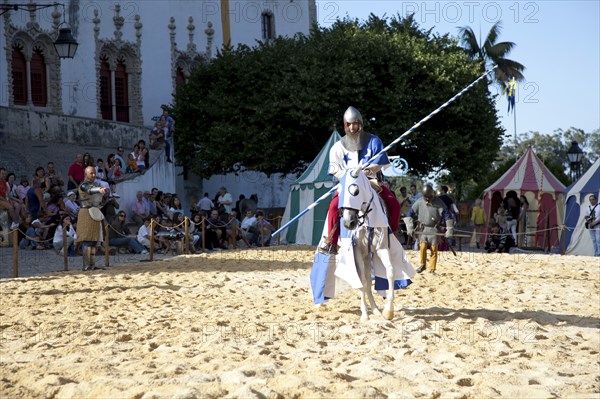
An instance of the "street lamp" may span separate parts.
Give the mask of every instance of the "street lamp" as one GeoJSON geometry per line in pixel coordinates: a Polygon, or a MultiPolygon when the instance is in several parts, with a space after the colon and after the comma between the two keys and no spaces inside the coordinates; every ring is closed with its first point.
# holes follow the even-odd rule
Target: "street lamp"
{"type": "Polygon", "coordinates": [[[570,163],[571,171],[571,179],[574,181],[578,179],[581,175],[581,167],[583,156],[583,150],[579,146],[577,141],[572,141],[571,146],[567,152],[567,155],[570,163]]]}
{"type": "Polygon", "coordinates": [[[65,5],[61,3],[41,4],[35,3],[0,3],[0,16],[10,11],[16,11],[20,10],[31,11],[36,11],[51,7],[62,6],[63,10],[63,21],[59,27],[64,25],[68,27],[59,28],[59,35],[53,44],[57,53],[60,58],[74,58],[78,45],[77,41],[73,38],[71,30],[65,20],[65,5]]]}

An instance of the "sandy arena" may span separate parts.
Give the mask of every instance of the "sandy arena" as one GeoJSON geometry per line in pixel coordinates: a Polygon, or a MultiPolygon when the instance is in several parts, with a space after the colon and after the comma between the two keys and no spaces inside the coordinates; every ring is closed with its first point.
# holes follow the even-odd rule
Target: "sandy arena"
{"type": "MultiPolygon", "coordinates": [[[[600,262],[599,258],[550,255],[459,253],[457,258],[445,252],[439,261],[437,276],[425,272],[414,277],[414,284],[396,296],[396,317],[390,322],[375,317],[361,324],[358,292],[345,287],[326,307],[314,308],[308,279],[315,248],[303,247],[278,247],[264,250],[229,251],[114,267],[106,271],[54,273],[42,276],[0,281],[0,397],[5,398],[288,398],[598,398],[600,394],[600,262]]],[[[410,259],[417,265],[417,252],[409,251],[410,259]]]]}

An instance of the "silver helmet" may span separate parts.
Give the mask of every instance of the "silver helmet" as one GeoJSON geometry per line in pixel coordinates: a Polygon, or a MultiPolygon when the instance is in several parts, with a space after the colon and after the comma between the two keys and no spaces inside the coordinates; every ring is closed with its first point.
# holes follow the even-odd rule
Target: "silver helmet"
{"type": "Polygon", "coordinates": [[[362,116],[360,113],[357,109],[351,106],[345,111],[343,118],[343,122],[345,123],[360,122],[362,126],[363,122],[362,116]]]}
{"type": "Polygon", "coordinates": [[[426,200],[431,201],[435,195],[435,192],[432,186],[428,184],[426,185],[425,185],[422,191],[423,196],[426,200]]]}

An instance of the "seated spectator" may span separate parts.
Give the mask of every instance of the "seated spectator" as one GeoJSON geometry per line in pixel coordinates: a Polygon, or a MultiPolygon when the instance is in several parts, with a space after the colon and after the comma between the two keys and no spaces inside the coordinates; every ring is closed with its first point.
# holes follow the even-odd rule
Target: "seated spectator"
{"type": "Polygon", "coordinates": [[[150,242],[151,234],[150,227],[152,218],[148,217],[147,217],[143,220],[143,224],[139,227],[137,235],[137,241],[146,248],[149,249],[151,245],[151,240],[150,242]]]}
{"type": "Polygon", "coordinates": [[[216,250],[220,250],[225,247],[225,241],[227,237],[227,233],[225,223],[219,218],[219,214],[217,210],[212,210],[209,217],[206,222],[205,227],[206,238],[205,242],[207,249],[216,250]]]}
{"type": "Polygon", "coordinates": [[[251,247],[251,243],[247,240],[245,232],[241,229],[241,222],[237,218],[237,210],[231,210],[230,215],[229,222],[227,232],[228,240],[231,247],[233,247],[236,242],[240,240],[244,241],[247,247],[251,247]],[[235,235],[234,232],[234,225],[235,227],[235,235]]]}
{"type": "Polygon", "coordinates": [[[22,203],[16,198],[12,197],[9,193],[8,189],[9,187],[6,181],[7,172],[5,168],[0,168],[0,210],[6,210],[12,221],[11,229],[17,228],[21,220],[21,216],[24,216],[24,207],[22,203]]]}
{"type": "Polygon", "coordinates": [[[63,255],[64,251],[64,241],[63,232],[66,231],[68,256],[75,256],[75,249],[74,247],[77,236],[74,226],[73,227],[71,216],[68,214],[64,214],[61,218],[61,222],[58,224],[54,234],[53,243],[53,248],[57,251],[59,255],[63,255]]]}
{"type": "Polygon", "coordinates": [[[510,248],[514,247],[515,245],[514,239],[510,233],[506,234],[497,222],[492,228],[490,234],[487,239],[485,245],[485,249],[488,253],[495,252],[502,253],[500,252],[509,253],[510,248]]]}
{"type": "Polygon", "coordinates": [[[109,245],[120,248],[124,247],[128,248],[131,253],[140,254],[147,254],[148,252],[140,242],[131,236],[131,232],[126,224],[126,215],[124,211],[120,211],[110,224],[109,231],[109,245]]]}
{"type": "Polygon", "coordinates": [[[47,181],[47,185],[51,188],[58,186],[62,191],[64,187],[64,181],[59,175],[56,169],[54,162],[50,161],[47,165],[46,177],[47,181]]]}
{"type": "Polygon", "coordinates": [[[101,180],[103,181],[107,181],[108,179],[108,173],[104,166],[104,161],[100,158],[98,158],[96,164],[95,168],[96,170],[96,178],[101,180]]]}
{"type": "Polygon", "coordinates": [[[19,197],[22,201],[24,203],[27,196],[27,193],[31,187],[29,185],[28,179],[24,177],[20,179],[20,183],[17,188],[17,192],[19,197]]]}
{"type": "Polygon", "coordinates": [[[107,223],[111,223],[115,219],[117,215],[117,210],[121,207],[117,200],[119,197],[116,192],[116,183],[110,179],[108,182],[110,193],[102,209],[102,211],[105,216],[107,223]]]}
{"type": "Polygon", "coordinates": [[[258,232],[258,222],[256,217],[254,214],[254,210],[250,209],[247,209],[246,216],[243,220],[241,224],[242,229],[245,234],[247,241],[252,244],[256,243],[258,232]]]}
{"type": "Polygon", "coordinates": [[[64,211],[70,216],[72,221],[76,221],[77,215],[79,211],[80,207],[76,200],[77,194],[73,191],[68,191],[67,196],[63,199],[64,207],[64,211]]]}
{"type": "Polygon", "coordinates": [[[116,179],[120,178],[123,174],[121,161],[119,159],[115,159],[113,164],[110,168],[108,172],[108,179],[116,179]]]}
{"type": "Polygon", "coordinates": [[[276,229],[269,221],[265,219],[263,211],[256,211],[256,216],[258,229],[258,233],[255,240],[256,245],[260,247],[265,246],[270,246],[271,235],[276,229]]]}
{"type": "Polygon", "coordinates": [[[149,168],[149,151],[144,140],[139,140],[138,143],[139,149],[138,166],[142,172],[149,168]]]}
{"type": "Polygon", "coordinates": [[[131,206],[131,220],[135,223],[137,227],[141,226],[146,218],[150,216],[150,212],[148,204],[144,200],[142,191],[138,191],[136,194],[136,199],[131,206]]]}
{"type": "Polygon", "coordinates": [[[202,219],[206,216],[200,213],[197,213],[192,216],[189,229],[189,234],[192,241],[192,246],[195,251],[199,250],[201,245],[202,231],[202,219]]]}
{"type": "Polygon", "coordinates": [[[164,127],[160,122],[156,122],[153,129],[151,131],[149,136],[150,144],[150,148],[153,149],[157,149],[160,145],[160,144],[164,143],[165,137],[164,127]]]}
{"type": "Polygon", "coordinates": [[[38,213],[38,218],[33,221],[26,232],[26,238],[19,243],[19,247],[22,249],[26,249],[28,245],[31,245],[31,249],[43,250],[48,248],[48,244],[46,242],[49,235],[48,232],[54,225],[48,223],[50,219],[50,215],[47,214],[45,210],[40,210],[38,213]]]}
{"type": "Polygon", "coordinates": [[[126,161],[127,157],[125,155],[125,150],[123,146],[119,146],[118,148],[117,146],[117,152],[115,155],[115,162],[116,160],[120,161],[120,165],[122,169],[123,168],[127,165],[126,161]]]}
{"type": "Polygon", "coordinates": [[[127,164],[126,173],[140,173],[139,167],[140,163],[138,162],[139,156],[139,148],[138,144],[135,144],[134,147],[133,152],[130,153],[127,158],[127,164]]]}

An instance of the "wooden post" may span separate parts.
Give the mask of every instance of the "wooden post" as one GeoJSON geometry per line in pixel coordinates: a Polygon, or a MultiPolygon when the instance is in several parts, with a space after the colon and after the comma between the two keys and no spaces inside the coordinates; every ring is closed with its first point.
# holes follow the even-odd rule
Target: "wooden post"
{"type": "MultiPolygon", "coordinates": [[[[277,229],[275,230],[279,230],[281,223],[282,218],[281,216],[277,216],[277,229]]],[[[277,246],[281,245],[280,244],[280,240],[281,234],[278,234],[277,237],[277,246]]]]}
{"type": "Polygon", "coordinates": [[[150,249],[149,260],[151,261],[153,260],[154,248],[155,247],[154,242],[154,219],[151,219],[150,228],[150,249]]]}
{"type": "Polygon", "coordinates": [[[110,263],[109,259],[110,253],[109,236],[108,235],[109,231],[109,227],[108,223],[104,222],[103,223],[105,232],[104,233],[104,240],[105,260],[105,267],[109,267],[110,263]]]}
{"type": "Polygon", "coordinates": [[[63,225],[63,251],[64,271],[68,271],[68,244],[66,226],[63,225]]]}
{"type": "Polygon", "coordinates": [[[184,222],[185,246],[185,254],[188,255],[190,254],[189,243],[189,220],[187,216],[184,218],[184,222]]]}
{"type": "Polygon", "coordinates": [[[205,251],[205,238],[206,234],[205,225],[205,220],[206,220],[204,216],[203,215],[202,222],[202,238],[201,236],[202,244],[202,251],[205,251]]]}
{"type": "Polygon", "coordinates": [[[234,249],[237,249],[237,226],[236,219],[234,218],[231,219],[232,226],[231,231],[232,229],[232,244],[234,249]]]}
{"type": "Polygon", "coordinates": [[[14,278],[18,277],[18,254],[19,256],[18,248],[19,250],[18,241],[18,235],[19,229],[14,229],[13,232],[13,276],[14,278]]]}
{"type": "Polygon", "coordinates": [[[564,224],[561,228],[561,236],[562,244],[561,255],[565,255],[566,251],[566,231],[565,226],[564,224]]]}

